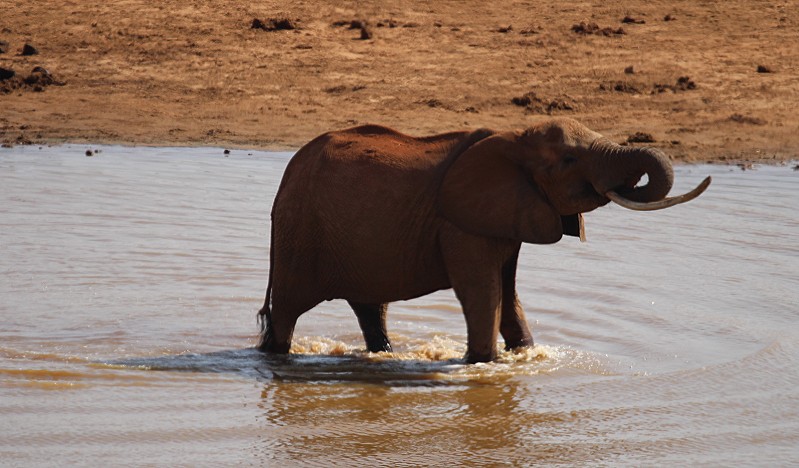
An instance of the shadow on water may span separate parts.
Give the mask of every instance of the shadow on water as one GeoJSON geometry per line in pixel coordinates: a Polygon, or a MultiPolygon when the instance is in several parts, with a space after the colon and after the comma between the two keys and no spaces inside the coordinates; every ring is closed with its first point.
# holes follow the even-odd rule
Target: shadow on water
{"type": "Polygon", "coordinates": [[[305,354],[271,355],[262,353],[252,348],[202,353],[195,353],[167,356],[113,360],[101,363],[106,365],[157,371],[231,374],[263,381],[330,382],[358,382],[394,385],[445,385],[456,381],[462,383],[465,376],[462,371],[468,367],[462,359],[450,359],[438,361],[430,361],[419,359],[393,358],[365,352],[342,355],[305,354]]]}
{"type": "Polygon", "coordinates": [[[157,371],[168,371],[230,374],[262,381],[331,383],[342,382],[357,382],[401,386],[432,386],[453,384],[498,382],[515,375],[531,375],[554,372],[562,368],[580,368],[593,373],[606,374],[607,370],[594,357],[569,349],[537,346],[531,349],[514,352],[501,352],[496,362],[480,364],[466,364],[462,358],[453,357],[453,353],[440,355],[430,358],[419,352],[401,353],[373,353],[357,350],[351,350],[344,353],[292,353],[288,355],[271,355],[262,353],[253,348],[229,350],[198,354],[194,353],[155,357],[122,359],[102,362],[106,365],[157,371]]]}

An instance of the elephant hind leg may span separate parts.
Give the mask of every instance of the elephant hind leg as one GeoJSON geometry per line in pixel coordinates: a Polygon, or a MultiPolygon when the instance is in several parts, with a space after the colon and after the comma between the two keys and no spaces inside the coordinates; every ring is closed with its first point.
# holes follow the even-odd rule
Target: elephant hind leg
{"type": "Polygon", "coordinates": [[[392,348],[387,333],[386,325],[387,303],[373,304],[348,301],[356,315],[365,340],[368,351],[373,352],[391,352],[392,348]]]}
{"type": "Polygon", "coordinates": [[[272,302],[271,313],[264,316],[265,321],[262,327],[261,334],[258,345],[256,347],[259,351],[280,354],[287,354],[290,349],[294,331],[298,318],[304,313],[318,304],[322,300],[297,302],[298,301],[285,300],[277,293],[273,298],[272,302]]]}

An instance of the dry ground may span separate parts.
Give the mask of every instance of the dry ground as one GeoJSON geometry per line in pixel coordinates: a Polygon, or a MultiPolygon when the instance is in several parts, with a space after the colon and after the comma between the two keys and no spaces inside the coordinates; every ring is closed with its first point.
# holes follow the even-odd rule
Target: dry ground
{"type": "Polygon", "coordinates": [[[50,0],[46,2],[5,2],[0,18],[0,68],[16,71],[15,77],[0,81],[0,142],[8,144],[70,142],[216,146],[295,149],[322,132],[363,123],[382,123],[418,135],[464,128],[519,128],[548,115],[571,116],[621,143],[640,131],[678,161],[780,160],[799,159],[799,7],[796,1],[682,1],[634,0],[611,6],[606,1],[286,1],[174,0],[167,2],[139,0],[50,0]],[[288,19],[297,29],[269,31],[251,27],[256,17],[270,30],[270,19],[288,19]],[[25,42],[39,50],[37,55],[19,55],[25,42]],[[360,28],[351,29],[353,19],[366,22],[368,35],[360,28]],[[37,65],[46,71],[30,75],[37,65]]]}

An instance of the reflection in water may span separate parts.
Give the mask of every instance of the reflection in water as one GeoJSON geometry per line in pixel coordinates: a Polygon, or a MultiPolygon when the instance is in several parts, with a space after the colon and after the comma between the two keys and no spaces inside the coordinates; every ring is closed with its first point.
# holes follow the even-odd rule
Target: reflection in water
{"type": "Polygon", "coordinates": [[[327,385],[309,382],[279,383],[267,386],[262,393],[262,407],[265,424],[274,428],[278,440],[267,449],[275,459],[300,460],[321,465],[335,460],[341,463],[433,465],[447,461],[438,458],[441,454],[456,453],[473,464],[501,460],[508,462],[525,460],[512,452],[523,447],[518,437],[541,417],[533,416],[525,420],[511,416],[518,411],[519,392],[524,390],[520,384],[507,378],[488,384],[466,383],[451,386],[417,387],[378,385],[327,385]]]}
{"type": "Polygon", "coordinates": [[[367,354],[354,316],[342,300],[322,304],[300,319],[291,356],[265,356],[252,349],[268,264],[269,208],[289,154],[235,152],[226,158],[216,149],[107,148],[95,158],[83,157],[84,147],[22,148],[0,150],[0,437],[4,465],[94,464],[209,465],[502,465],[561,464],[688,465],[787,465],[799,463],[799,339],[796,283],[799,273],[798,219],[792,206],[798,173],[781,166],[744,172],[721,166],[677,167],[677,193],[710,173],[715,183],[704,196],[690,204],[657,213],[631,213],[611,205],[586,216],[589,244],[565,241],[552,246],[525,246],[519,261],[519,294],[540,345],[524,353],[502,353],[497,363],[464,365],[466,332],[458,304],[450,290],[390,306],[388,324],[396,353],[367,354]]]}

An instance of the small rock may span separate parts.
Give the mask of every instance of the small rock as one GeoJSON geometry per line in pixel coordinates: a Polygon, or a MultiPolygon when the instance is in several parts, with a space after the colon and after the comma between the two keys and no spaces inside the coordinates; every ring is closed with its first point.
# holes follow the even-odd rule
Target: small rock
{"type": "Polygon", "coordinates": [[[737,114],[732,114],[729,118],[729,120],[738,123],[742,124],[759,125],[766,125],[767,123],[766,121],[760,118],[736,113],[737,114]]]}
{"type": "Polygon", "coordinates": [[[20,55],[25,56],[29,56],[36,55],[39,53],[37,49],[29,44],[25,43],[20,53],[20,55]]]}
{"type": "Polygon", "coordinates": [[[625,16],[621,21],[622,23],[629,24],[645,24],[645,20],[634,18],[630,16],[625,16]]]}
{"type": "Polygon", "coordinates": [[[653,85],[653,89],[651,94],[663,93],[669,91],[674,92],[692,90],[696,89],[697,87],[696,83],[687,76],[683,76],[678,78],[677,82],[673,85],[667,84],[661,84],[657,83],[653,85]]]}
{"type": "Polygon", "coordinates": [[[370,29],[364,24],[361,28],[360,39],[363,40],[368,40],[372,39],[372,33],[370,29]]]}
{"type": "Polygon", "coordinates": [[[228,155],[231,153],[229,149],[224,149],[223,154],[227,156],[228,155]]]}
{"type": "Polygon", "coordinates": [[[630,65],[632,66],[628,66],[624,69],[624,73],[627,74],[634,74],[635,72],[634,66],[630,65]]]}
{"type": "Polygon", "coordinates": [[[367,25],[366,21],[356,19],[349,22],[349,28],[347,29],[361,29],[365,28],[367,25]]]}
{"type": "Polygon", "coordinates": [[[508,33],[512,31],[513,30],[512,25],[507,25],[509,26],[497,28],[499,29],[495,30],[500,33],[508,33]]]}
{"type": "Polygon", "coordinates": [[[641,132],[636,132],[636,133],[628,137],[627,140],[628,143],[653,143],[656,141],[652,135],[647,133],[641,132]]]}
{"type": "Polygon", "coordinates": [[[347,87],[343,85],[339,85],[335,86],[329,87],[323,89],[323,91],[329,93],[334,94],[338,94],[346,91],[347,87]]]}
{"type": "Polygon", "coordinates": [[[575,110],[575,106],[571,103],[563,99],[554,99],[547,104],[546,109],[547,112],[550,113],[554,110],[575,110]]]}
{"type": "Polygon", "coordinates": [[[14,77],[16,74],[14,70],[2,68],[0,66],[0,81],[3,81],[14,77]]]}
{"type": "Polygon", "coordinates": [[[615,83],[605,84],[600,84],[599,89],[605,91],[611,90],[617,92],[627,93],[634,94],[640,94],[641,92],[635,85],[625,82],[620,81],[615,83]]]}
{"type": "Polygon", "coordinates": [[[87,157],[91,157],[95,154],[91,151],[93,150],[86,150],[85,155],[87,157]]]}
{"type": "Polygon", "coordinates": [[[518,106],[523,107],[530,105],[532,103],[532,99],[530,94],[529,93],[522,96],[514,97],[511,99],[511,103],[518,106]]]}
{"type": "Polygon", "coordinates": [[[586,35],[600,35],[604,36],[625,35],[626,31],[622,28],[613,29],[609,27],[601,28],[595,23],[590,23],[582,22],[571,27],[572,31],[579,34],[586,35]]]}
{"type": "MultiPolygon", "coordinates": [[[[333,22],[331,26],[338,27],[347,26],[351,30],[359,29],[360,33],[359,40],[367,40],[372,39],[373,35],[371,29],[365,20],[354,19],[356,20],[342,20],[333,22]]],[[[393,20],[390,20],[389,27],[395,27],[397,23],[393,23],[393,20]]],[[[384,27],[384,22],[378,22],[377,27],[384,27]]]]}
{"type": "Polygon", "coordinates": [[[664,16],[663,21],[669,22],[670,21],[675,21],[676,19],[677,18],[669,14],[668,14],[664,16]]]}
{"type": "Polygon", "coordinates": [[[65,83],[55,80],[48,70],[44,69],[43,67],[37,66],[32,70],[30,75],[24,78],[24,83],[30,86],[41,88],[45,86],[54,85],[63,86],[65,83]]]}
{"type": "Polygon", "coordinates": [[[759,73],[773,73],[773,70],[770,68],[764,65],[758,65],[756,70],[758,74],[759,73]]]}
{"type": "Polygon", "coordinates": [[[251,29],[261,29],[265,31],[293,30],[297,29],[296,23],[287,18],[270,18],[265,21],[255,18],[251,24],[251,29]]]}
{"type": "Polygon", "coordinates": [[[543,28],[540,26],[534,27],[532,26],[527,28],[520,30],[520,34],[524,36],[527,36],[539,34],[543,28]]]}
{"type": "Polygon", "coordinates": [[[5,41],[0,40],[0,54],[7,53],[9,49],[9,43],[5,41]]]}
{"type": "MultiPolygon", "coordinates": [[[[384,27],[395,28],[399,25],[398,24],[395,20],[391,19],[387,19],[389,20],[380,21],[375,25],[380,28],[384,27]]],[[[441,27],[442,24],[437,22],[437,27],[441,27]]]]}
{"type": "Polygon", "coordinates": [[[677,87],[682,90],[691,90],[696,89],[696,85],[694,81],[692,81],[689,76],[678,77],[677,83],[677,87]]]}
{"type": "Polygon", "coordinates": [[[793,169],[795,171],[799,171],[799,164],[798,164],[794,166],[793,169]]]}
{"type": "Polygon", "coordinates": [[[561,98],[556,98],[552,99],[539,97],[535,92],[528,92],[521,96],[513,97],[510,102],[517,106],[525,108],[527,112],[544,113],[550,114],[554,111],[569,111],[576,110],[577,106],[568,96],[561,98]]]}
{"type": "Polygon", "coordinates": [[[444,103],[441,101],[437,99],[431,98],[432,99],[427,99],[419,101],[421,103],[425,104],[429,107],[434,108],[439,108],[444,107],[444,103]]]}

